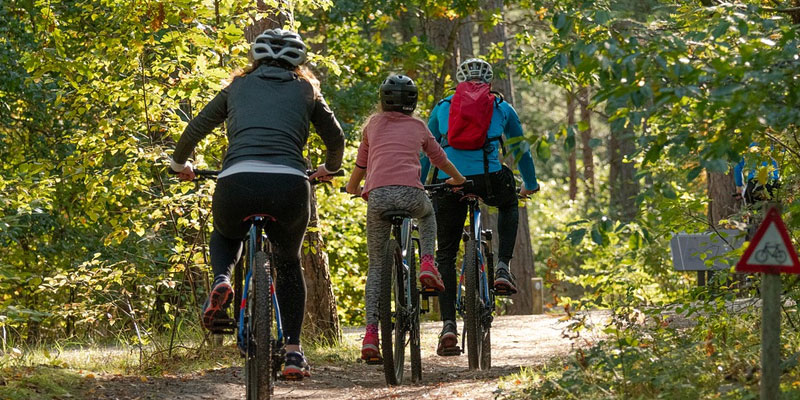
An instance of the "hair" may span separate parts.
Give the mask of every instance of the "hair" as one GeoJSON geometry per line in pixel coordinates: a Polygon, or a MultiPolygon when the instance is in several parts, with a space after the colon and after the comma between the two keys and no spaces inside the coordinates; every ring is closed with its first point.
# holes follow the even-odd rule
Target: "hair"
{"type": "Polygon", "coordinates": [[[307,81],[312,86],[315,98],[321,98],[321,93],[320,82],[311,69],[304,65],[302,65],[295,67],[283,60],[265,59],[253,61],[243,69],[237,69],[232,72],[232,79],[244,77],[256,70],[259,66],[266,65],[282,68],[295,73],[299,79],[307,81]]]}

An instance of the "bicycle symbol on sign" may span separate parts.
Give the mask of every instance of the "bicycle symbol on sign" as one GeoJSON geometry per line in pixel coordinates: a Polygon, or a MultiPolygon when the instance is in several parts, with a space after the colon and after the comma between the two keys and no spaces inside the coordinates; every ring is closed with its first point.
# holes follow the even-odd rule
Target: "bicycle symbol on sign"
{"type": "Polygon", "coordinates": [[[754,256],[757,261],[762,263],[768,260],[770,257],[776,261],[782,264],[786,260],[787,254],[782,248],[779,242],[769,242],[764,245],[764,247],[755,252],[754,256]]]}

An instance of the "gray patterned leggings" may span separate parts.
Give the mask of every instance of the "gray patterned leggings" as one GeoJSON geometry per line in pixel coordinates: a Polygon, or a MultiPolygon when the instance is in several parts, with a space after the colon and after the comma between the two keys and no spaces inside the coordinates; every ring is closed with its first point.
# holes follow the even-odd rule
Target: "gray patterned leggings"
{"type": "Polygon", "coordinates": [[[388,210],[407,210],[418,222],[422,255],[433,255],[435,246],[436,222],[432,205],[424,190],[408,186],[385,186],[369,191],[367,215],[367,235],[369,262],[369,267],[365,291],[366,315],[367,325],[378,324],[378,300],[380,292],[381,259],[384,245],[390,236],[391,222],[381,218],[381,213],[388,210]]]}

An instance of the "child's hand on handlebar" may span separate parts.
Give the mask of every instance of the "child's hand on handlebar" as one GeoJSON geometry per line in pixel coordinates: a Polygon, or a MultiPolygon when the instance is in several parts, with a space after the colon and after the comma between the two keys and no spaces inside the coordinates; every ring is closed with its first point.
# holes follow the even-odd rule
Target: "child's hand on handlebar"
{"type": "Polygon", "coordinates": [[[451,177],[446,180],[445,183],[452,186],[460,186],[464,184],[466,180],[467,179],[463,176],[459,174],[458,176],[451,177]]]}
{"type": "Polygon", "coordinates": [[[354,196],[361,196],[362,189],[359,183],[357,182],[349,182],[346,187],[346,192],[354,196]]]}

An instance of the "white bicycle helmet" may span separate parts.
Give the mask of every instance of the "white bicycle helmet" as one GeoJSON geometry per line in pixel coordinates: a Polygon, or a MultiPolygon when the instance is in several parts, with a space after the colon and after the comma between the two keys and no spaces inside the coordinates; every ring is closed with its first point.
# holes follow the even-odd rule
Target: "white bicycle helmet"
{"type": "Polygon", "coordinates": [[[299,35],[294,32],[281,29],[268,29],[257,36],[251,46],[253,60],[269,59],[285,61],[295,67],[305,62],[307,55],[306,46],[299,35]]]}
{"type": "Polygon", "coordinates": [[[463,82],[474,79],[479,79],[486,83],[490,83],[493,78],[492,66],[487,62],[481,59],[476,58],[472,58],[464,61],[460,64],[457,70],[456,75],[458,82],[463,82]]]}

